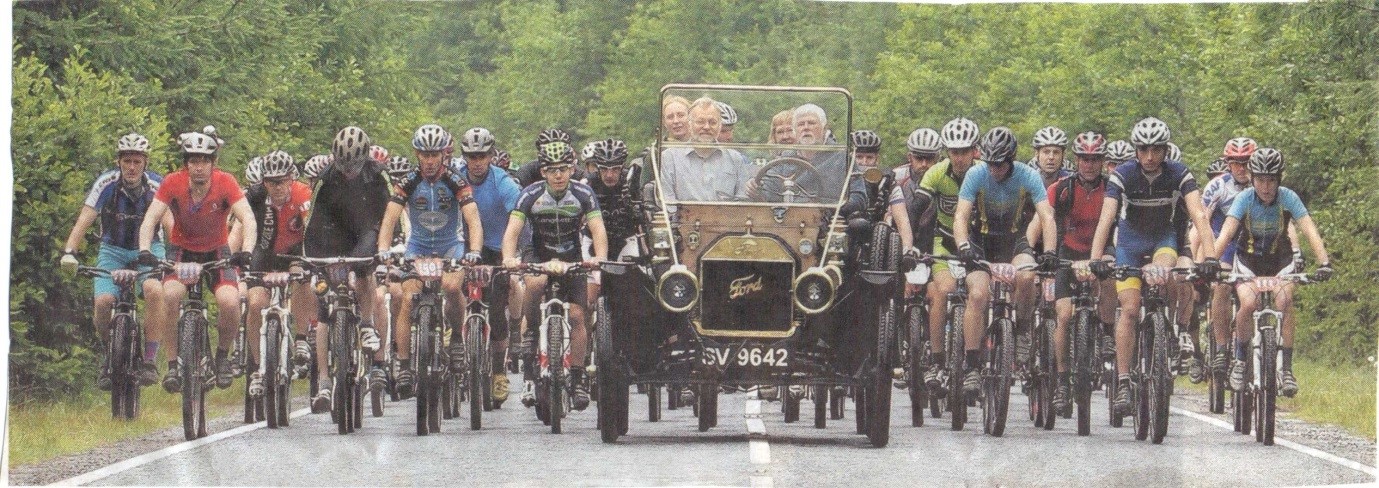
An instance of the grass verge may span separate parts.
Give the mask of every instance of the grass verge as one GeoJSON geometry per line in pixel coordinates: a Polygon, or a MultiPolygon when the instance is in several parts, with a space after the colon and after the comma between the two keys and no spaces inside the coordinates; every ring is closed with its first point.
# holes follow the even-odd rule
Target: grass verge
{"type": "MultiPolygon", "coordinates": [[[[43,403],[9,408],[9,463],[12,468],[84,451],[123,440],[140,437],[162,429],[181,425],[181,394],[170,394],[155,385],[142,390],[140,418],[132,421],[119,421],[111,418],[109,393],[93,390],[76,399],[60,403],[43,403]]],[[[212,391],[207,398],[207,417],[218,417],[234,412],[242,412],[244,386],[242,377],[231,388],[212,391]]]]}
{"type": "MultiPolygon", "coordinates": [[[[1279,397],[1278,406],[1280,410],[1307,421],[1338,426],[1353,434],[1372,440],[1376,439],[1376,381],[1376,370],[1369,366],[1331,366],[1312,361],[1295,359],[1293,371],[1299,382],[1300,390],[1297,396],[1291,399],[1279,397]]],[[[1185,377],[1179,377],[1174,386],[1204,394],[1208,391],[1206,384],[1193,385],[1185,377]]]]}

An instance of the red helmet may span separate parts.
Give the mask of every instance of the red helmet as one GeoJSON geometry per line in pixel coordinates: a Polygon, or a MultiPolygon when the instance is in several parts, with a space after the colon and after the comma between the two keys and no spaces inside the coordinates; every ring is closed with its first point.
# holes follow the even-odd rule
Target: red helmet
{"type": "Polygon", "coordinates": [[[370,155],[372,159],[380,163],[386,163],[389,159],[389,154],[388,150],[378,145],[373,145],[370,149],[370,155]]]}
{"type": "Polygon", "coordinates": [[[1239,137],[1229,140],[1226,144],[1223,151],[1223,157],[1227,159],[1248,160],[1257,149],[1257,143],[1253,139],[1246,137],[1239,137]]]}
{"type": "Polygon", "coordinates": [[[1073,153],[1076,155],[1099,155],[1104,156],[1107,152],[1107,141],[1104,135],[1096,132],[1089,131],[1078,134],[1073,143],[1073,153]]]}

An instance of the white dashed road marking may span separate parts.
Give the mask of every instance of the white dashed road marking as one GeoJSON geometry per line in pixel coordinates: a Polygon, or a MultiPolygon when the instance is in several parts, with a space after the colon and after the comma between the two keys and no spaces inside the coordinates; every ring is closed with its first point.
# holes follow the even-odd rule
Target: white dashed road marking
{"type": "Polygon", "coordinates": [[[753,466],[753,473],[750,478],[750,486],[754,488],[769,488],[773,486],[773,479],[767,473],[766,467],[770,462],[770,449],[766,437],[766,431],[764,423],[761,418],[761,399],[747,399],[744,407],[745,422],[749,439],[749,460],[753,466]]]}

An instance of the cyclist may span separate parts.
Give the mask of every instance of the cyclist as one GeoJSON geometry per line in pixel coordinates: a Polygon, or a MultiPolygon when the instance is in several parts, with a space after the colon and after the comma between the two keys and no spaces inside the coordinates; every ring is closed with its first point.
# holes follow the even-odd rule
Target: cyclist
{"type": "MultiPolygon", "coordinates": [[[[374,257],[379,228],[389,195],[389,189],[382,165],[369,156],[371,138],[360,127],[350,126],[339,130],[332,142],[332,162],[321,178],[312,207],[312,217],[307,225],[304,251],[308,257],[374,257]]],[[[354,270],[353,287],[360,316],[360,343],[366,354],[375,354],[370,377],[370,389],[381,387],[373,384],[386,377],[383,371],[381,341],[372,321],[374,286],[372,277],[364,265],[354,270]]],[[[317,363],[321,390],[313,400],[313,411],[329,411],[332,398],[329,378],[326,329],[317,327],[317,363]]],[[[329,320],[322,316],[317,321],[329,320]]]]}
{"type": "MultiPolygon", "coordinates": [[[[98,252],[97,267],[107,270],[125,269],[137,259],[139,225],[163,180],[162,176],[148,169],[149,140],[140,134],[130,133],[117,140],[116,167],[99,175],[92,186],[65,243],[60,265],[69,272],[75,272],[79,263],[75,255],[91,225],[100,220],[101,243],[98,252]]],[[[162,286],[158,279],[150,278],[135,287],[136,294],[141,290],[147,307],[146,331],[149,338],[145,345],[143,369],[139,373],[139,382],[143,387],[157,382],[156,357],[160,344],[175,341],[175,337],[169,337],[162,286]]],[[[94,282],[93,324],[103,340],[109,340],[108,327],[119,290],[109,277],[97,277],[94,282]]],[[[108,357],[102,357],[96,385],[103,391],[111,388],[108,357]]],[[[161,260],[165,252],[161,233],[150,248],[161,260]]],[[[163,231],[169,229],[171,225],[170,215],[163,223],[163,231]]]]}
{"type": "Polygon", "coordinates": [[[1224,157],[1219,157],[1210,164],[1207,169],[1206,172],[1209,181],[1213,180],[1229,171],[1228,164],[1224,157]]]}
{"type": "MultiPolygon", "coordinates": [[[[839,210],[846,216],[855,211],[864,210],[873,196],[867,194],[866,183],[860,174],[866,169],[877,167],[882,139],[872,130],[857,130],[850,134],[854,149],[854,174],[850,184],[851,188],[847,196],[847,201],[839,210]]],[[[899,235],[904,254],[917,257],[917,251],[913,249],[913,235],[905,195],[900,184],[893,182],[890,192],[886,197],[886,213],[884,217],[890,219],[899,235]]]]}
{"type": "MultiPolygon", "coordinates": [[[[466,164],[459,169],[458,175],[470,185],[483,231],[483,242],[480,263],[492,266],[501,266],[502,242],[509,216],[515,207],[521,190],[516,180],[494,163],[496,156],[494,136],[485,128],[471,128],[461,137],[460,146],[466,164]]],[[[492,368],[491,398],[498,404],[505,402],[509,394],[509,381],[504,369],[509,340],[511,316],[520,313],[522,296],[517,277],[504,280],[495,280],[486,299],[489,303],[490,345],[492,368]]]]}
{"type": "MultiPolygon", "coordinates": [[[[933,255],[955,255],[958,247],[953,234],[954,213],[957,205],[960,189],[970,169],[984,163],[978,159],[977,141],[980,135],[979,128],[975,122],[965,118],[956,118],[946,123],[941,132],[942,145],[946,148],[948,157],[927,170],[921,179],[916,197],[926,199],[938,209],[934,214],[931,236],[933,255]]],[[[930,390],[944,394],[943,328],[947,294],[956,290],[956,282],[948,270],[948,262],[936,261],[931,268],[932,283],[927,288],[929,301],[931,350],[934,363],[926,372],[925,381],[930,390]]]]}
{"type": "MultiPolygon", "coordinates": [[[[1211,230],[1202,207],[1197,183],[1186,166],[1176,161],[1165,161],[1170,134],[1168,126],[1158,118],[1148,117],[1136,123],[1131,132],[1131,143],[1135,146],[1136,158],[1119,166],[1109,177],[1105,200],[1091,250],[1091,270],[1100,277],[1107,277],[1111,271],[1108,262],[1102,261],[1113,225],[1116,231],[1115,265],[1140,267],[1150,263],[1165,267],[1191,263],[1191,258],[1177,255],[1179,248],[1176,213],[1180,212],[1178,200],[1185,200],[1187,212],[1201,238],[1211,240],[1211,230]]],[[[1121,309],[1116,328],[1116,360],[1119,374],[1114,406],[1119,413],[1128,413],[1131,359],[1137,324],[1140,319],[1141,281],[1138,277],[1117,281],[1116,288],[1121,309]]],[[[1198,267],[1202,274],[1208,274],[1210,268],[1217,267],[1213,260],[1198,267]]]]}
{"type": "MultiPolygon", "coordinates": [[[[1228,171],[1225,175],[1212,178],[1206,185],[1202,193],[1203,208],[1209,213],[1213,233],[1219,235],[1235,200],[1239,194],[1250,187],[1251,177],[1248,166],[1250,157],[1257,150],[1257,142],[1244,136],[1228,140],[1223,150],[1222,158],[1217,160],[1228,171]]],[[[1213,284],[1211,292],[1211,326],[1220,350],[1210,351],[1212,372],[1222,379],[1229,366],[1229,352],[1232,305],[1231,299],[1232,287],[1228,284],[1213,284]]],[[[1218,257],[1223,265],[1233,265],[1236,248],[1233,242],[1229,242],[1223,253],[1218,257]]],[[[1207,248],[1214,254],[1214,248],[1207,248]]],[[[1209,176],[1213,168],[1208,168],[1209,176]]],[[[1215,243],[1207,243],[1210,247],[1215,243]]]]}
{"type": "Polygon", "coordinates": [[[1116,169],[1120,165],[1135,158],[1135,147],[1125,140],[1114,140],[1107,144],[1106,166],[1107,164],[1106,172],[1108,175],[1116,169]]]}
{"type": "MultiPolygon", "coordinates": [[[[953,219],[953,233],[961,257],[966,261],[986,260],[994,263],[1033,264],[1035,260],[1024,233],[1030,218],[1042,219],[1044,253],[1039,255],[1038,262],[1046,269],[1056,262],[1055,245],[1056,239],[1051,208],[1045,196],[1046,190],[1039,178],[1038,171],[1026,165],[1014,164],[1017,143],[1009,128],[997,127],[987,132],[981,139],[981,154],[986,164],[974,167],[963,181],[953,219]],[[1028,210],[1034,208],[1034,215],[1028,210]]],[[[986,271],[971,270],[966,277],[969,293],[964,319],[965,358],[968,369],[962,388],[969,394],[975,394],[980,388],[979,353],[985,340],[987,310],[991,296],[991,278],[986,271]]],[[[1033,272],[1023,271],[1017,275],[1015,302],[1026,309],[1017,315],[1027,322],[1032,312],[1028,302],[1032,301],[1033,272]]],[[[1016,334],[1025,338],[1017,340],[1017,357],[1022,341],[1028,351],[1028,325],[1020,326],[1021,320],[1016,320],[1016,334]]]]}
{"type": "MultiPolygon", "coordinates": [[[[168,259],[175,262],[207,262],[230,258],[234,266],[248,265],[249,253],[241,251],[230,257],[227,220],[231,215],[244,224],[242,249],[248,249],[257,237],[252,211],[234,176],[216,168],[219,144],[214,137],[201,133],[183,133],[178,139],[184,168],[167,176],[159,187],[144,216],[139,233],[139,260],[141,264],[153,266],[161,261],[152,252],[153,241],[166,214],[171,214],[174,222],[170,238],[171,246],[167,253],[168,259]]],[[[234,379],[227,353],[235,338],[239,319],[237,272],[233,267],[221,270],[211,287],[219,309],[217,325],[219,338],[215,353],[216,385],[220,388],[228,388],[234,379]]],[[[164,299],[169,318],[180,315],[181,302],[187,293],[186,285],[177,280],[177,271],[168,271],[163,278],[164,299]]],[[[177,342],[171,339],[168,343],[169,369],[163,379],[163,388],[172,393],[180,390],[180,369],[191,365],[181,365],[177,360],[177,342]]]]}
{"type": "MultiPolygon", "coordinates": [[[[517,173],[517,179],[520,187],[524,188],[538,182],[543,181],[543,175],[541,171],[540,157],[521,166],[517,173]]],[[[535,145],[538,155],[541,153],[543,146],[552,142],[562,142],[572,146],[571,138],[568,133],[560,129],[547,129],[539,133],[535,141],[535,145]]],[[[586,172],[576,164],[572,180],[585,180],[587,176],[586,172]]]]}
{"type": "Polygon", "coordinates": [[[495,150],[492,164],[498,168],[502,169],[512,177],[515,182],[517,179],[517,168],[511,168],[511,156],[506,150],[495,150]]]}
{"type": "MultiPolygon", "coordinates": [[[[1249,164],[1253,187],[1243,191],[1235,198],[1214,248],[1213,256],[1221,256],[1233,240],[1237,250],[1232,271],[1249,276],[1274,276],[1303,271],[1295,268],[1289,249],[1293,245],[1286,229],[1292,224],[1300,228],[1309,241],[1315,257],[1320,264],[1313,275],[1317,281],[1327,281],[1333,272],[1329,257],[1318,229],[1308,211],[1294,191],[1281,185],[1285,167],[1283,156],[1273,148],[1259,148],[1250,156],[1249,164]]],[[[1230,371],[1231,388],[1238,391],[1244,387],[1244,363],[1252,332],[1253,313],[1260,307],[1253,283],[1238,284],[1237,290],[1240,306],[1236,315],[1234,349],[1235,360],[1230,371]]],[[[1274,307],[1285,314],[1280,332],[1282,337],[1279,393],[1287,397],[1295,396],[1299,388],[1292,370],[1296,317],[1291,308],[1296,284],[1288,283],[1276,293],[1274,307]]]]}
{"type": "MultiPolygon", "coordinates": [[[[483,242],[483,230],[470,184],[463,178],[451,172],[447,165],[444,150],[452,141],[452,136],[439,125],[429,124],[417,128],[412,142],[419,168],[408,175],[407,179],[394,186],[391,199],[382,218],[382,226],[376,240],[377,253],[386,261],[391,257],[391,248],[397,222],[405,210],[412,225],[406,241],[405,257],[438,257],[448,259],[460,259],[466,264],[478,263],[483,242]],[[461,220],[468,239],[461,239],[461,220]]],[[[442,276],[442,288],[446,298],[444,315],[452,325],[463,321],[464,301],[461,272],[450,272],[442,276]]],[[[402,284],[402,303],[398,313],[393,339],[399,344],[410,344],[410,317],[414,296],[423,289],[419,280],[410,280],[402,284]]],[[[448,353],[452,368],[458,369],[464,360],[463,339],[458,337],[460,327],[453,327],[448,353]]],[[[413,379],[410,373],[409,355],[399,348],[400,373],[396,379],[399,390],[410,391],[413,379]]],[[[381,368],[371,373],[379,375],[381,389],[384,377],[381,368]]]]}
{"type": "MultiPolygon", "coordinates": [[[[579,234],[586,226],[592,238],[593,253],[585,265],[595,265],[607,257],[607,237],[597,199],[589,186],[569,180],[575,165],[573,149],[565,142],[553,142],[542,147],[539,158],[545,181],[524,188],[506,226],[503,242],[503,266],[509,269],[517,269],[522,261],[518,251],[518,242],[524,226],[532,226],[532,248],[535,262],[546,262],[546,269],[557,275],[562,273],[563,267],[555,262],[575,262],[581,259],[579,234]]],[[[569,298],[570,339],[572,403],[576,410],[587,408],[589,397],[584,368],[588,335],[585,329],[585,279],[567,278],[562,279],[569,298]]],[[[534,404],[534,382],[536,373],[531,348],[525,348],[529,359],[525,361],[523,403],[527,405],[534,404]]],[[[524,332],[524,342],[531,342],[540,316],[539,300],[527,300],[528,327],[524,332]]],[[[546,276],[534,276],[527,279],[527,290],[543,290],[546,276]]]]}
{"type": "Polygon", "coordinates": [[[330,155],[324,154],[318,154],[308,159],[303,165],[301,173],[307,180],[308,186],[314,188],[320,177],[329,167],[332,161],[330,155]]]}
{"type": "Polygon", "coordinates": [[[907,149],[906,158],[906,164],[894,169],[896,184],[901,187],[910,186],[916,190],[919,182],[927,171],[931,167],[938,161],[939,152],[942,148],[942,141],[938,132],[928,128],[920,128],[915,130],[908,136],[906,144],[907,149]]]}
{"type": "MultiPolygon", "coordinates": [[[[1104,204],[1106,181],[1103,171],[1107,141],[1101,133],[1085,132],[1078,135],[1072,144],[1077,166],[1077,173],[1060,179],[1048,188],[1047,199],[1054,210],[1054,221],[1058,226],[1058,258],[1077,262],[1071,269],[1060,267],[1055,279],[1056,313],[1057,324],[1054,337],[1059,384],[1053,399],[1054,409],[1063,410],[1070,406],[1072,372],[1068,362],[1068,325],[1074,313],[1072,298],[1074,280],[1086,276],[1094,232],[1104,204]]],[[[1114,285],[1109,281],[1102,281],[1094,288],[1099,297],[1098,310],[1102,328],[1109,336],[1115,322],[1114,285]]]]}
{"type": "MultiPolygon", "coordinates": [[[[273,271],[288,272],[290,264],[281,255],[300,255],[311,204],[311,189],[304,183],[295,180],[296,168],[294,158],[282,151],[274,151],[260,159],[259,171],[263,183],[247,190],[246,197],[257,219],[258,239],[252,250],[251,270],[261,272],[273,271]]],[[[291,312],[296,327],[293,360],[299,366],[305,366],[311,357],[305,335],[311,318],[315,315],[317,301],[309,286],[304,283],[295,283],[290,286],[291,312]]],[[[263,287],[254,287],[247,291],[248,307],[247,328],[249,334],[256,334],[261,330],[263,309],[270,305],[268,290],[263,287]]],[[[263,379],[252,365],[249,389],[251,396],[258,397],[264,393],[263,379]]],[[[257,335],[251,335],[249,340],[250,358],[259,357],[257,335]]],[[[286,284],[286,273],[273,273],[266,278],[266,282],[286,284]]]]}
{"type": "MultiPolygon", "coordinates": [[[[640,188],[635,184],[640,178],[636,167],[629,171],[624,166],[628,157],[627,147],[623,141],[615,139],[607,139],[594,142],[594,149],[589,160],[596,169],[597,177],[590,180],[589,185],[597,198],[610,249],[610,256],[614,259],[642,256],[643,251],[637,238],[641,231],[640,224],[642,219],[639,215],[640,188]]],[[[583,237],[582,248],[587,256],[591,256],[592,237],[586,233],[583,237]]],[[[591,273],[590,283],[596,285],[591,287],[590,300],[598,294],[598,273],[591,273]]]]}
{"type": "Polygon", "coordinates": [[[1065,132],[1057,127],[1049,126],[1036,131],[1033,137],[1032,144],[1037,154],[1028,163],[1038,170],[1046,188],[1059,179],[1071,175],[1072,171],[1063,168],[1069,164],[1065,157],[1068,138],[1065,132]]]}
{"type": "Polygon", "coordinates": [[[735,125],[738,121],[738,116],[735,110],[728,104],[721,102],[715,102],[721,114],[721,125],[718,142],[723,143],[730,143],[734,142],[734,129],[735,125]]]}

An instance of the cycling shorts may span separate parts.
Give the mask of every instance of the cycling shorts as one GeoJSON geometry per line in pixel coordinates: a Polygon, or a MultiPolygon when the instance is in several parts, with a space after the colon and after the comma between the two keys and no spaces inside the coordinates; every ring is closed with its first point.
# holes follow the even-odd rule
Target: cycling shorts
{"type": "MultiPolygon", "coordinates": [[[[138,251],[123,248],[109,244],[102,243],[99,248],[97,263],[97,267],[106,270],[113,271],[119,269],[124,269],[137,260],[138,251]]],[[[119,297],[119,289],[108,276],[96,276],[93,281],[94,296],[108,295],[115,297],[119,297]]],[[[165,247],[162,241],[155,241],[150,248],[151,252],[160,259],[164,259],[166,254],[165,247]]],[[[142,296],[142,279],[134,283],[134,292],[136,296],[142,296]]],[[[145,271],[151,268],[145,266],[139,266],[139,271],[145,271]]]]}
{"type": "MultiPolygon", "coordinates": [[[[185,262],[206,263],[228,258],[230,255],[229,246],[222,246],[216,250],[205,252],[196,252],[184,250],[174,245],[170,245],[167,254],[167,260],[175,262],[185,262]]],[[[238,287],[238,276],[237,269],[233,267],[224,267],[219,270],[215,279],[210,288],[214,291],[225,286],[238,287]]],[[[177,281],[177,274],[175,270],[170,270],[164,273],[163,282],[177,281]]]]}
{"type": "Polygon", "coordinates": [[[1025,236],[1021,234],[1010,234],[982,235],[974,235],[970,242],[973,248],[984,260],[995,263],[1011,263],[1015,256],[1021,254],[1032,254],[1032,250],[1025,236]]]}
{"type": "MultiPolygon", "coordinates": [[[[1153,261],[1155,257],[1166,254],[1171,256],[1175,262],[1179,255],[1177,234],[1170,232],[1156,238],[1151,238],[1143,236],[1137,236],[1129,232],[1119,232],[1117,239],[1115,253],[1117,266],[1142,267],[1153,261]]],[[[1116,286],[1117,292],[1128,290],[1139,290],[1142,286],[1141,278],[1133,277],[1117,281],[1116,286]]]]}
{"type": "Polygon", "coordinates": [[[421,257],[439,257],[447,259],[462,259],[467,250],[464,241],[460,241],[446,248],[428,246],[420,243],[420,240],[415,240],[409,239],[404,256],[408,258],[421,257]]]}
{"type": "Polygon", "coordinates": [[[1243,253],[1238,255],[1232,267],[1233,273],[1249,276],[1260,276],[1269,277],[1296,272],[1293,268],[1293,259],[1291,254],[1281,253],[1270,255],[1252,255],[1243,253]]]}

